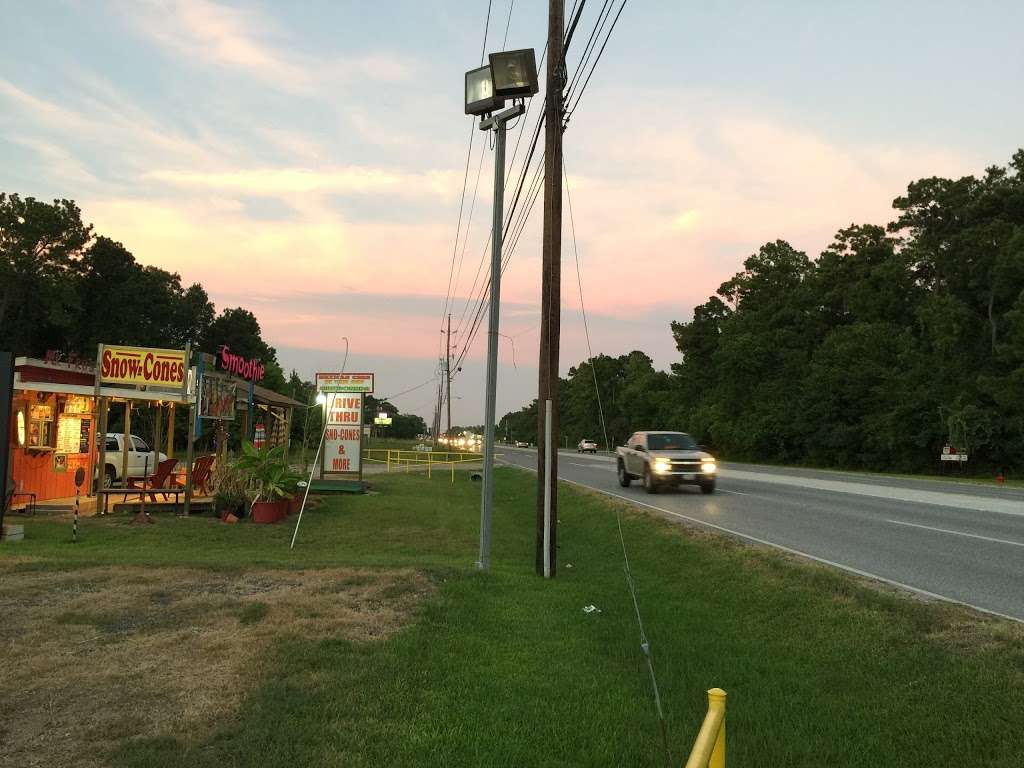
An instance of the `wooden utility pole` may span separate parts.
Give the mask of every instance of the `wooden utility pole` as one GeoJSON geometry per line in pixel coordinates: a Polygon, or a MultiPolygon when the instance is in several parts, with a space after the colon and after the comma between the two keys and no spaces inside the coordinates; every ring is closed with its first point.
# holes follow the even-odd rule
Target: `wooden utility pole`
{"type": "Polygon", "coordinates": [[[451,315],[449,312],[447,323],[446,346],[446,361],[445,365],[446,379],[447,422],[447,432],[451,431],[451,381],[452,377],[451,366],[451,345],[450,341],[451,333],[451,315]]]}
{"type": "Polygon", "coordinates": [[[548,49],[545,94],[545,150],[541,316],[538,403],[538,459],[536,569],[539,575],[545,575],[545,543],[549,559],[549,575],[554,577],[556,564],[557,490],[557,436],[559,432],[558,389],[559,385],[560,275],[562,212],[562,144],[563,90],[565,75],[563,44],[564,34],[564,0],[549,0],[548,49]],[[551,415],[550,433],[554,442],[546,456],[547,429],[546,416],[549,411],[551,415]],[[545,514],[545,496],[551,509],[545,514]],[[546,459],[550,459],[550,475],[547,471],[546,459]],[[546,402],[550,400],[552,408],[546,409],[546,402]]]}

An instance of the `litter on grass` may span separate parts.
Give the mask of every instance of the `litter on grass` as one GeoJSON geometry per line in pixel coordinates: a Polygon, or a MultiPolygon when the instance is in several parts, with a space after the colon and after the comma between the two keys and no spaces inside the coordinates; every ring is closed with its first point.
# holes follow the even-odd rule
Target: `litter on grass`
{"type": "Polygon", "coordinates": [[[583,611],[587,614],[595,613],[601,613],[600,609],[595,606],[591,604],[583,607],[583,611]]]}

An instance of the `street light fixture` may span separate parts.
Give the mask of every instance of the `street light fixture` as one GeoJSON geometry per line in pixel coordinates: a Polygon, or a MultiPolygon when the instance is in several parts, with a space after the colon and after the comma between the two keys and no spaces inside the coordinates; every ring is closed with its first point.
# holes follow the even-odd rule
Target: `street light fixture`
{"type": "Polygon", "coordinates": [[[495,160],[491,252],[491,279],[485,400],[485,431],[483,449],[483,482],[481,503],[480,556],[477,565],[483,570],[489,569],[490,563],[496,393],[501,267],[503,232],[505,142],[507,122],[525,113],[524,99],[538,93],[535,53],[531,48],[490,54],[490,65],[467,72],[465,78],[465,113],[481,117],[479,129],[495,132],[495,160]],[[513,106],[495,114],[495,110],[503,108],[506,99],[513,99],[513,106]]]}
{"type": "Polygon", "coordinates": [[[491,113],[504,106],[504,99],[497,99],[494,94],[494,87],[490,66],[484,66],[465,73],[465,114],[482,115],[491,113]]]}
{"type": "Polygon", "coordinates": [[[533,48],[489,54],[489,58],[494,97],[499,99],[534,96],[539,89],[536,62],[533,48]]]}

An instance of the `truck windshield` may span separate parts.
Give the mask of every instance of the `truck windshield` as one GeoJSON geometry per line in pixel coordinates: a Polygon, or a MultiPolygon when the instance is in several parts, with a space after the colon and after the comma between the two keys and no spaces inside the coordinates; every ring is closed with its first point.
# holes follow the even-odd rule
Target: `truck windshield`
{"type": "Polygon", "coordinates": [[[696,450],[697,446],[693,439],[687,434],[683,433],[664,433],[660,434],[649,434],[647,438],[648,446],[648,450],[696,450]]]}

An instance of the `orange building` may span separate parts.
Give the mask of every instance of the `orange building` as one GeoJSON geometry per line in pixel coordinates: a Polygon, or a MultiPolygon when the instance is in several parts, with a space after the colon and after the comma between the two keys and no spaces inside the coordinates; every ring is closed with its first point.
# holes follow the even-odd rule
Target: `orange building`
{"type": "Polygon", "coordinates": [[[93,366],[28,358],[16,358],[12,421],[11,472],[16,492],[35,494],[37,501],[75,496],[74,476],[79,466],[86,470],[86,477],[91,477],[95,442],[95,372],[93,366]]]}

